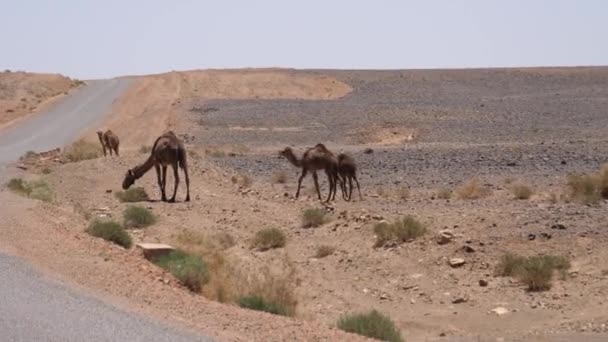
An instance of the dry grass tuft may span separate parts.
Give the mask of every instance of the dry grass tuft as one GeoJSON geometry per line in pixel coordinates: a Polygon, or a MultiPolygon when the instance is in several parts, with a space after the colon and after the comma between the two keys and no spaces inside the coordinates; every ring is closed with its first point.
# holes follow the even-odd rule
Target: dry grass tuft
{"type": "Polygon", "coordinates": [[[152,146],[146,145],[142,145],[139,150],[139,153],[144,154],[150,154],[152,150],[152,146]]]}
{"type": "Polygon", "coordinates": [[[156,223],[157,219],[155,215],[149,210],[145,208],[137,206],[128,206],[123,213],[124,220],[124,224],[126,228],[142,228],[147,227],[156,223]]]}
{"type": "Polygon", "coordinates": [[[407,200],[410,196],[410,190],[406,187],[402,187],[396,190],[396,195],[398,199],[403,200],[407,200]]]}
{"type": "Polygon", "coordinates": [[[115,193],[115,195],[119,200],[121,202],[131,203],[149,201],[150,199],[148,195],[143,187],[134,187],[124,191],[120,191],[115,193]]]}
{"type": "Polygon", "coordinates": [[[497,265],[495,274],[499,276],[508,276],[515,277],[527,286],[529,291],[542,291],[550,289],[553,276],[555,271],[560,271],[562,278],[565,278],[566,272],[570,267],[570,263],[568,259],[562,256],[546,255],[538,255],[525,258],[512,253],[507,253],[501,257],[499,264],[497,265]]]}
{"type": "Polygon", "coordinates": [[[305,228],[311,228],[318,227],[327,222],[327,213],[325,209],[319,208],[308,208],[303,211],[302,218],[302,226],[305,228]]]}
{"type": "Polygon", "coordinates": [[[335,252],[336,248],[332,246],[326,245],[322,245],[317,247],[315,257],[318,258],[323,258],[331,255],[335,252]]]}
{"type": "Polygon", "coordinates": [[[458,198],[463,199],[473,200],[482,198],[487,196],[491,193],[489,190],[482,187],[477,180],[472,180],[456,188],[455,192],[458,198]]]}
{"type": "Polygon", "coordinates": [[[252,247],[260,251],[266,251],[266,250],[284,247],[286,243],[286,236],[280,229],[276,228],[267,228],[258,231],[255,235],[252,243],[252,247]]]}
{"type": "Polygon", "coordinates": [[[379,223],[374,226],[374,232],[376,235],[376,240],[375,247],[381,247],[392,241],[394,242],[401,243],[409,241],[418,238],[426,233],[426,227],[412,216],[408,215],[401,219],[396,220],[394,223],[382,222],[379,223]]]}
{"type": "Polygon", "coordinates": [[[272,180],[271,178],[272,183],[277,184],[284,184],[287,182],[288,178],[288,176],[286,172],[284,171],[276,171],[272,176],[272,180]]]}
{"type": "Polygon", "coordinates": [[[94,159],[100,157],[102,154],[102,150],[98,143],[90,142],[82,139],[75,142],[64,150],[63,154],[65,158],[68,162],[76,162],[86,160],[94,159]]]}
{"type": "Polygon", "coordinates": [[[436,197],[439,199],[448,200],[452,197],[453,193],[453,191],[449,189],[442,189],[437,192],[436,197]]]}
{"type": "Polygon", "coordinates": [[[159,266],[167,270],[181,282],[185,286],[194,292],[201,292],[203,286],[209,282],[209,274],[206,262],[200,256],[191,254],[181,250],[176,250],[166,255],[156,258],[153,262],[159,266]]]}
{"type": "Polygon", "coordinates": [[[39,180],[28,182],[20,178],[13,178],[6,185],[8,189],[20,195],[34,199],[40,200],[46,202],[51,202],[53,199],[53,192],[48,184],[43,180],[39,180]]]}
{"type": "Polygon", "coordinates": [[[569,192],[569,199],[576,202],[589,205],[598,203],[601,199],[608,199],[608,165],[604,165],[597,173],[586,175],[569,175],[567,179],[567,184],[569,192]]]}
{"type": "Polygon", "coordinates": [[[132,244],[132,240],[130,236],[126,230],[118,223],[114,221],[99,220],[95,219],[89,226],[86,230],[87,233],[95,237],[98,237],[103,239],[114,243],[124,247],[125,248],[130,248],[132,244]]]}
{"type": "Polygon", "coordinates": [[[337,324],[338,328],[344,331],[357,334],[382,341],[395,342],[402,342],[403,340],[399,331],[395,326],[394,322],[387,316],[384,315],[375,310],[373,310],[367,313],[345,315],[340,318],[337,324]]]}
{"type": "Polygon", "coordinates": [[[520,200],[525,200],[529,199],[532,195],[533,194],[533,190],[529,187],[525,185],[521,184],[516,184],[511,187],[511,191],[513,194],[515,199],[520,200]]]}

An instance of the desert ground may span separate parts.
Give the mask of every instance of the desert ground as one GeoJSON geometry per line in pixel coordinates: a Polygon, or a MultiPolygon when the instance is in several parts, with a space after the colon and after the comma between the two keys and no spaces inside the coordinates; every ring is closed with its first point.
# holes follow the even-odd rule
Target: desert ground
{"type": "MultiPolygon", "coordinates": [[[[121,156],[64,163],[61,158],[36,160],[13,172],[24,179],[44,179],[53,191],[53,201],[45,203],[2,190],[0,212],[11,228],[4,233],[0,246],[79,287],[87,288],[121,305],[192,329],[204,331],[221,340],[355,340],[359,337],[334,328],[341,315],[377,309],[392,319],[406,341],[532,341],[608,339],[608,267],[606,202],[583,204],[571,197],[567,175],[597,172],[607,160],[608,67],[465,70],[360,71],[258,69],[174,72],[137,78],[102,125],[83,133],[83,138],[97,144],[96,130],[111,128],[121,139],[121,156]],[[139,180],[153,201],[138,203],[156,214],[159,222],[147,228],[128,230],[136,242],[161,242],[200,253],[211,264],[211,279],[199,295],[190,292],[168,273],[145,260],[137,248],[125,249],[87,235],[84,230],[96,216],[120,219],[127,204],[115,198],[127,169],[145,162],[156,136],[169,129],[179,134],[188,151],[192,201],[186,203],[183,176],[176,204],[159,202],[160,195],[153,170],[139,180]],[[298,155],[321,141],[333,152],[347,152],[357,160],[363,200],[355,192],[350,203],[340,197],[327,205],[318,202],[310,175],[304,181],[303,196],[293,198],[301,170],[278,157],[278,151],[290,145],[298,155]],[[572,266],[545,291],[529,291],[518,279],[494,274],[503,254],[510,252],[526,256],[549,254],[567,257],[572,266]],[[293,319],[241,309],[234,304],[236,297],[256,286],[288,293],[297,303],[293,319]],[[376,246],[375,224],[393,221],[410,214],[426,226],[426,234],[415,239],[376,246]],[[261,251],[251,247],[255,233],[262,228],[278,228],[287,236],[285,247],[261,251]],[[325,223],[315,228],[303,228],[302,213],[312,207],[327,211],[325,223]],[[533,190],[528,199],[514,199],[513,189],[517,184],[533,190]],[[316,255],[320,246],[329,246],[329,256],[316,255]],[[450,237],[438,244],[440,232],[450,237]]],[[[321,171],[321,188],[324,196],[329,188],[321,171]]],[[[170,175],[167,187],[171,195],[173,181],[170,175]]]]}

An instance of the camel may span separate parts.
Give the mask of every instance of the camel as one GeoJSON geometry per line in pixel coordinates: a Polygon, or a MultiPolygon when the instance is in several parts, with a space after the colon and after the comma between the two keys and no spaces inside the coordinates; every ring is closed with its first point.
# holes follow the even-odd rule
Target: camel
{"type": "Polygon", "coordinates": [[[107,130],[105,133],[101,131],[96,131],[103,149],[104,156],[106,156],[106,149],[108,149],[111,156],[114,149],[115,154],[119,157],[119,137],[110,130],[107,130]]]}
{"type": "Polygon", "coordinates": [[[326,202],[331,200],[335,200],[338,178],[338,164],[337,159],[334,154],[327,149],[324,145],[319,143],[315,147],[307,149],[304,153],[301,159],[298,159],[291,148],[287,147],[283,150],[279,152],[280,156],[285,158],[295,166],[302,168],[302,172],[298,182],[298,187],[295,197],[298,199],[302,182],[308,172],[311,172],[319,200],[322,201],[321,193],[319,189],[317,171],[324,170],[327,175],[330,189],[326,202]]]}
{"type": "Polygon", "coordinates": [[[158,184],[161,191],[161,201],[167,202],[166,192],[165,193],[167,167],[171,165],[174,172],[174,190],[172,198],[167,201],[170,202],[175,202],[177,190],[179,183],[178,166],[183,169],[187,189],[186,202],[190,202],[189,181],[186,150],[181,140],[171,131],[167,131],[156,139],[149,157],[144,163],[128,170],[123,181],[122,188],[126,190],[153,167],[156,171],[158,184]],[[161,166],[162,168],[162,178],[161,175],[161,166]]]}
{"type": "Polygon", "coordinates": [[[341,186],[343,197],[346,201],[350,201],[352,197],[353,187],[353,179],[357,186],[359,194],[360,199],[362,200],[362,194],[361,196],[360,186],[356,176],[357,168],[355,161],[352,157],[344,153],[339,153],[337,158],[338,160],[338,175],[341,180],[341,186]]]}

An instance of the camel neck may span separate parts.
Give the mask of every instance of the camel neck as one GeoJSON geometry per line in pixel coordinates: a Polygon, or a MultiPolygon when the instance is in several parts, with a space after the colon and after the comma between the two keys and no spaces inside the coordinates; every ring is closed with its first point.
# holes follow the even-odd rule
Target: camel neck
{"type": "Polygon", "coordinates": [[[285,155],[289,162],[290,162],[297,167],[301,167],[302,165],[302,163],[291,151],[285,155]]]}
{"type": "Polygon", "coordinates": [[[141,178],[144,174],[148,172],[154,165],[154,159],[152,155],[151,155],[144,163],[138,166],[133,169],[133,172],[136,178],[137,179],[141,178]]]}

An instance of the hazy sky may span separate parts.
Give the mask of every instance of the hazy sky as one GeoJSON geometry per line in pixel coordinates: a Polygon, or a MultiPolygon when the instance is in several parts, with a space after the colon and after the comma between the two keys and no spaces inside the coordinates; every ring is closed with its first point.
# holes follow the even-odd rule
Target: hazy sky
{"type": "Polygon", "coordinates": [[[608,65],[608,0],[429,0],[409,1],[310,0],[300,1],[278,0],[217,0],[213,1],[177,0],[0,0],[0,69],[57,72],[80,78],[95,78],[200,68],[266,67],[270,66],[304,68],[432,68],[555,65],[608,65]]]}

